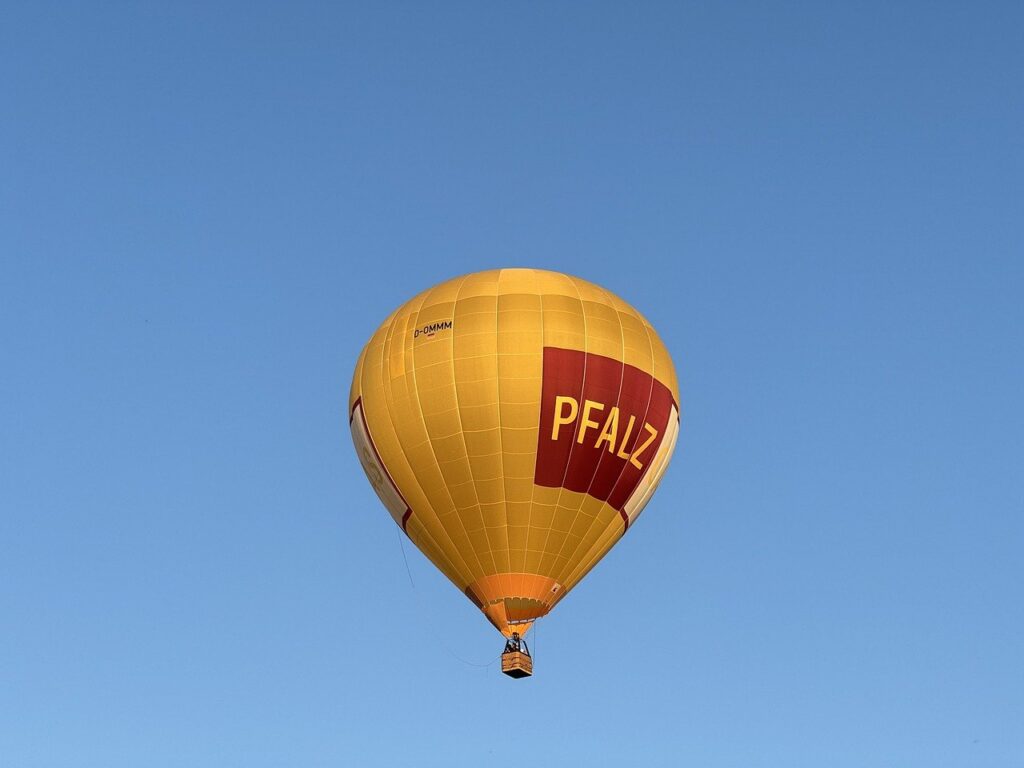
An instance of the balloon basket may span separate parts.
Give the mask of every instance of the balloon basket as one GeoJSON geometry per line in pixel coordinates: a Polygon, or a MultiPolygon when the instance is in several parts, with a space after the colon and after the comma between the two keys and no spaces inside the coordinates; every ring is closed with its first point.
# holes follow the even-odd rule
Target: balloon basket
{"type": "Polygon", "coordinates": [[[533,672],[532,658],[525,643],[518,634],[514,633],[512,638],[506,643],[505,650],[502,654],[502,673],[516,679],[531,676],[533,672]]]}
{"type": "Polygon", "coordinates": [[[520,678],[527,677],[532,675],[532,660],[530,656],[520,652],[510,652],[502,654],[502,672],[507,675],[513,678],[520,678]]]}

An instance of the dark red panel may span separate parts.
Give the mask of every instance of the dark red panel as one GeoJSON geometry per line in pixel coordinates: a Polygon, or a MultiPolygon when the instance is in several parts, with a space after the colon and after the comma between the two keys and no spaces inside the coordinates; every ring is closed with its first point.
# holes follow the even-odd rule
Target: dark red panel
{"type": "Polygon", "coordinates": [[[621,511],[648,469],[665,435],[673,402],[670,390],[644,371],[609,357],[547,346],[544,351],[542,399],[535,482],[544,487],[560,487],[591,495],[621,511]],[[558,417],[557,435],[552,435],[558,417]]]}

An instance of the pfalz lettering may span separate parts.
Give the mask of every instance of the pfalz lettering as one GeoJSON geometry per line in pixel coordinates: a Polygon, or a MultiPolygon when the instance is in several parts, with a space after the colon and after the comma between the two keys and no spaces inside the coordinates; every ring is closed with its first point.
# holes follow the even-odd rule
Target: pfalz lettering
{"type": "Polygon", "coordinates": [[[593,443],[593,448],[601,448],[604,443],[608,452],[629,463],[638,469],[643,469],[644,464],[639,459],[656,439],[660,432],[649,423],[645,422],[642,428],[647,437],[631,452],[627,452],[626,448],[632,436],[636,423],[636,416],[630,415],[620,441],[620,409],[616,406],[610,407],[602,424],[598,415],[605,413],[605,403],[584,399],[581,415],[579,401],[574,397],[558,395],[555,401],[551,432],[551,441],[558,441],[563,426],[578,424],[573,431],[576,443],[583,445],[589,432],[596,430],[596,439],[593,443]]]}

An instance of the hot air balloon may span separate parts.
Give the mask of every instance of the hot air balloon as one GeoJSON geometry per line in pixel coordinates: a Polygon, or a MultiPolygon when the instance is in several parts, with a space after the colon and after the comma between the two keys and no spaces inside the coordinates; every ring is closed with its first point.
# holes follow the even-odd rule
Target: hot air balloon
{"type": "Polygon", "coordinates": [[[631,306],[603,288],[574,276],[537,269],[500,269],[461,276],[424,291],[395,310],[369,339],[356,364],[349,402],[351,434],[363,469],[384,506],[415,546],[462,592],[507,639],[502,667],[512,677],[531,675],[532,663],[524,638],[534,621],[548,614],[583,578],[636,521],[662,478],[677,440],[679,424],[678,385],[670,355],[650,324],[631,306]]]}

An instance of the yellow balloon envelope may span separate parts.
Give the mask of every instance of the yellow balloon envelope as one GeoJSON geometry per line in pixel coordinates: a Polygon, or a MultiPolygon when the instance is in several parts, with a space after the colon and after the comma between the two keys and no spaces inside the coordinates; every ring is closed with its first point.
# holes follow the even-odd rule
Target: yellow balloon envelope
{"type": "Polygon", "coordinates": [[[678,434],[680,396],[672,360],[652,327],[636,310],[611,293],[587,281],[559,273],[532,269],[503,269],[466,275],[437,285],[400,306],[373,335],[358,358],[349,403],[352,436],[364,470],[385,507],[415,545],[509,638],[523,636],[534,620],[547,614],[620,539],[648,503],[670,460],[678,434]]]}

